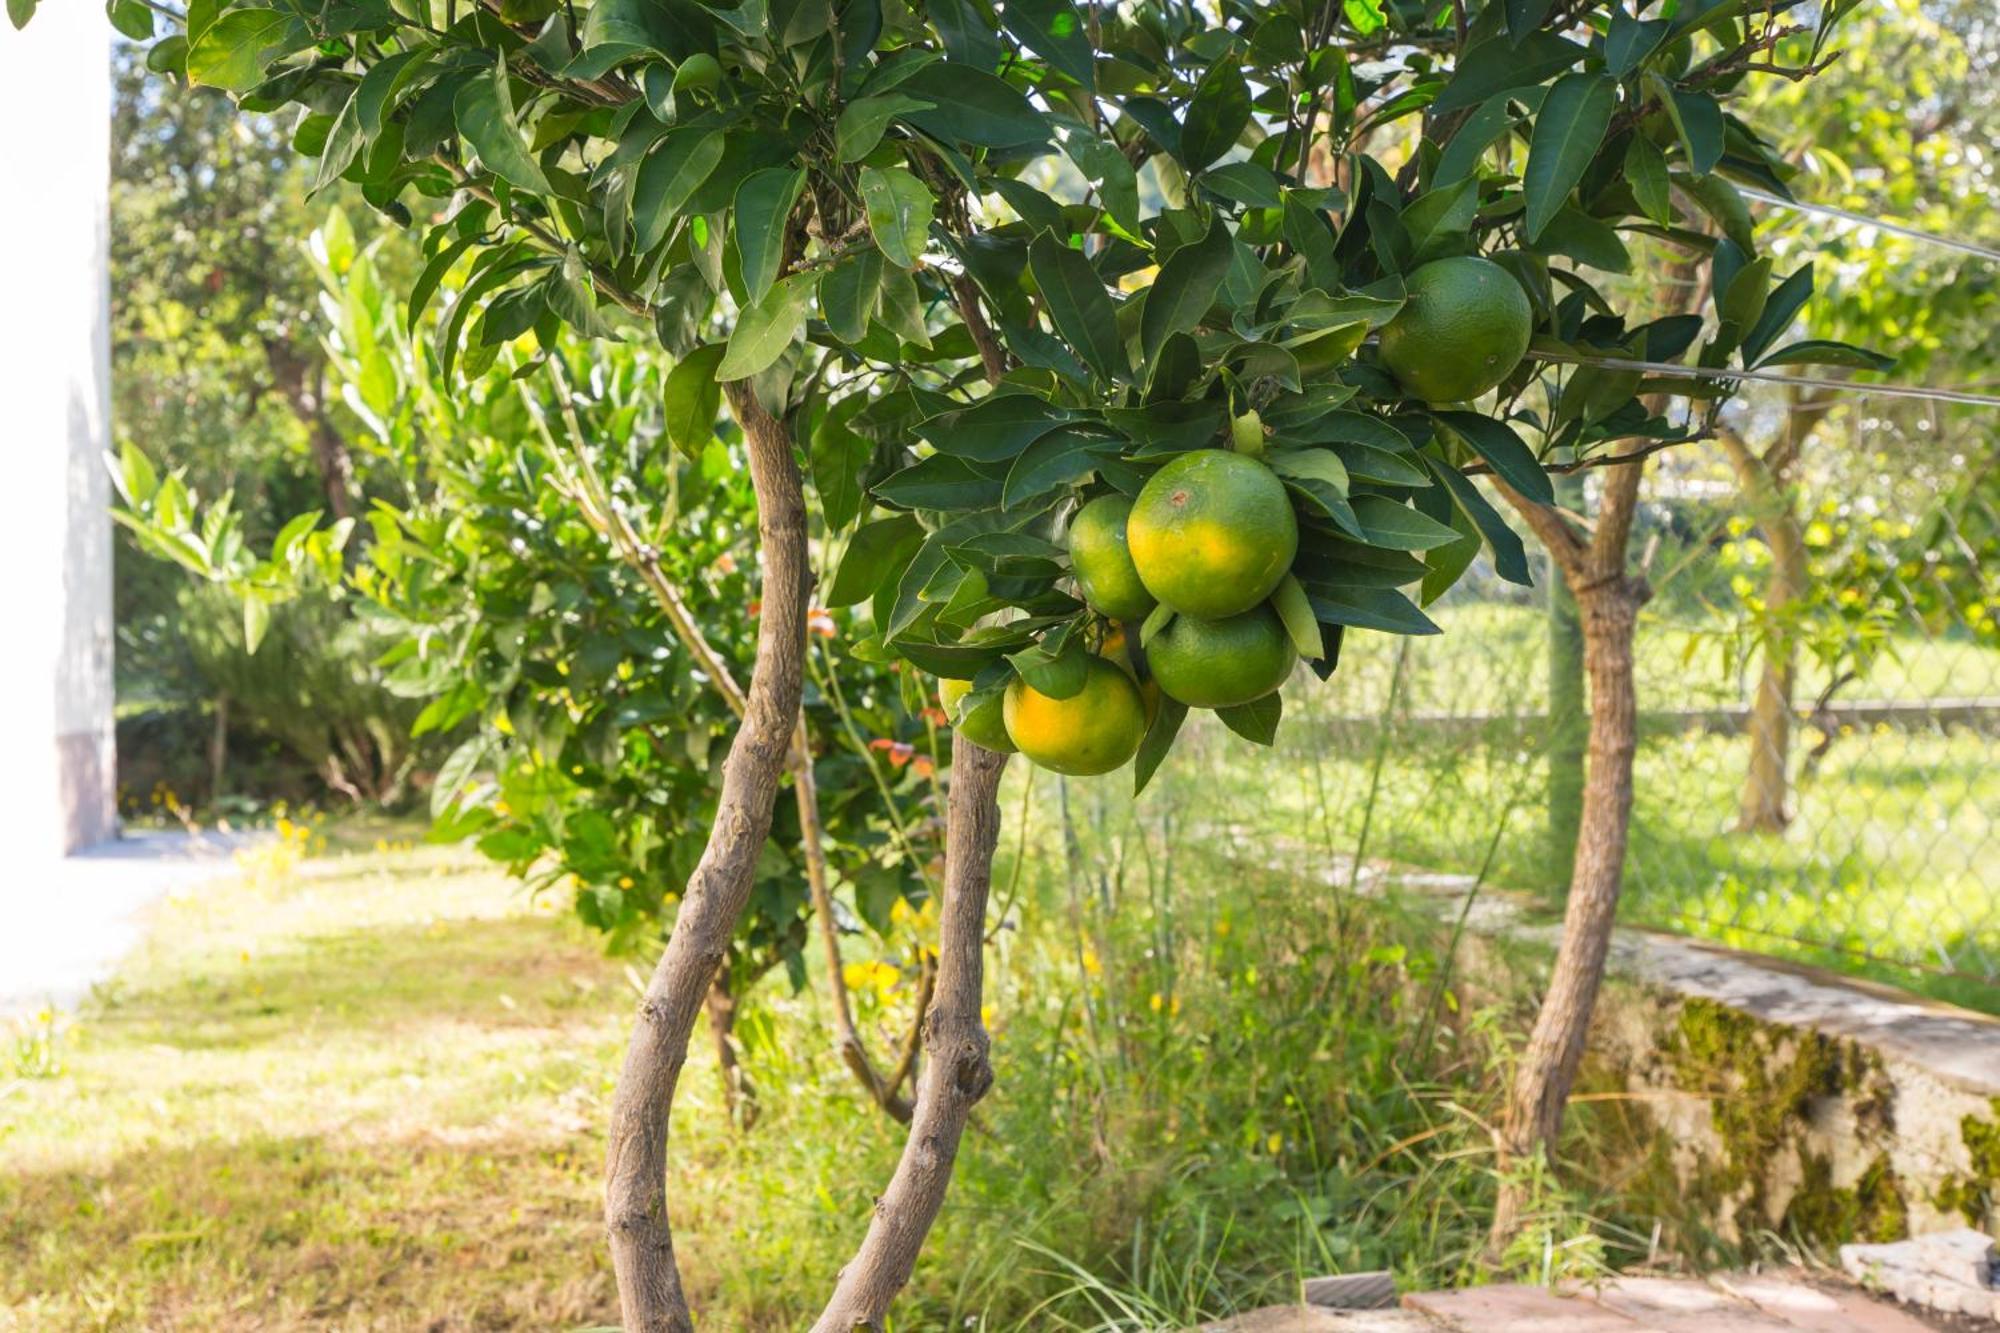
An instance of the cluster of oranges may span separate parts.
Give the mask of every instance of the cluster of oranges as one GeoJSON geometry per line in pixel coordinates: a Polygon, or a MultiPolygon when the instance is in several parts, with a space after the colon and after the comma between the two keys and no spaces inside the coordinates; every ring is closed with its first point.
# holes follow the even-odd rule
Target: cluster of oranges
{"type": "MultiPolygon", "coordinates": [[[[1107,773],[1132,760],[1164,695],[1190,707],[1223,708],[1252,702],[1280,688],[1298,660],[1292,639],[1268,599],[1290,569],[1298,548],[1297,522],[1284,484],[1270,468],[1243,451],[1204,449],[1181,455],[1153,474],[1135,498],[1113,493],[1091,499],[1071,518],[1067,545],[1077,592],[1090,607],[1115,625],[1085,664],[1083,687],[1067,697],[1053,697],[1020,680],[957,720],[969,740],[1021,754],[1052,771],[1080,776],[1107,773]],[[1173,615],[1141,651],[1129,628],[1165,606],[1173,615]]],[[[970,684],[946,680],[940,693],[948,713],[955,713],[970,684]]]]}
{"type": "MultiPolygon", "coordinates": [[[[942,681],[941,702],[967,738],[988,748],[1020,752],[1039,765],[1067,775],[1096,775],[1119,768],[1135,756],[1164,696],[1192,708],[1226,709],[1253,703],[1280,689],[1296,665],[1299,641],[1272,603],[1298,554],[1299,528],[1286,485],[1262,460],[1263,427],[1253,411],[1235,419],[1230,448],[1204,448],[1177,456],[1148,479],[1135,498],[1112,492],[1087,500],[1069,522],[1067,548],[1077,594],[1112,627],[1086,662],[1082,687],[1063,698],[1045,693],[1021,678],[958,715],[971,683],[942,681]]],[[[1467,401],[1488,392],[1513,372],[1529,348],[1533,313],[1524,290],[1504,268],[1484,258],[1465,256],[1431,261],[1408,275],[1404,309],[1381,333],[1381,362],[1411,398],[1433,403],[1467,401]]]]}

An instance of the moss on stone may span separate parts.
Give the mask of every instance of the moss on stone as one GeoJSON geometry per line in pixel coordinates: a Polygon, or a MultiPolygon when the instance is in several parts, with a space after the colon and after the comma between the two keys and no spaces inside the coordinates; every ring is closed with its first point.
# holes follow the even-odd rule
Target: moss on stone
{"type": "MultiPolygon", "coordinates": [[[[1770,1224],[1767,1194],[1773,1160],[1805,1128],[1815,1101],[1850,1092],[1863,1107],[1884,1101],[1879,1058],[1852,1043],[1767,1024],[1718,1002],[1696,998],[1683,1003],[1667,1053],[1679,1086],[1711,1092],[1710,1116],[1721,1145],[1720,1159],[1704,1165],[1691,1188],[1717,1215],[1733,1208],[1745,1232],[1770,1224]]],[[[1907,1204],[1886,1158],[1878,1158],[1852,1190],[1832,1186],[1830,1161],[1801,1154],[1805,1182],[1786,1210],[1785,1220],[1813,1239],[1840,1241],[1907,1231],[1907,1204]]]]}
{"type": "Polygon", "coordinates": [[[1786,1208],[1781,1226],[1804,1240],[1833,1244],[1854,1240],[1886,1242],[1905,1238],[1909,1233],[1908,1208],[1899,1179],[1885,1154],[1877,1155],[1851,1189],[1833,1186],[1831,1158],[1806,1152],[1802,1156],[1803,1180],[1786,1208]]]}
{"type": "Polygon", "coordinates": [[[2000,1097],[1992,1101],[1994,1118],[1988,1121],[1970,1113],[1960,1121],[1961,1138],[1969,1153],[1972,1165],[1969,1174],[1951,1174],[1941,1183],[1936,1196],[1936,1203],[1941,1210],[1958,1212],[1973,1227],[1983,1227],[2000,1194],[2000,1097]]]}

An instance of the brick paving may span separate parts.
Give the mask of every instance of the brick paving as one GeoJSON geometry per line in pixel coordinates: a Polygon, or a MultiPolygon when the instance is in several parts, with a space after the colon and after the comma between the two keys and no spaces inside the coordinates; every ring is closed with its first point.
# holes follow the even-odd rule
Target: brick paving
{"type": "Polygon", "coordinates": [[[1729,1274],[1707,1280],[1625,1277],[1596,1286],[1555,1291],[1526,1285],[1498,1285],[1405,1295],[1402,1310],[1341,1312],[1305,1307],[1274,1307],[1203,1328],[1200,1333],[1932,1333],[1939,1327],[1858,1290],[1789,1276],[1729,1274]]]}

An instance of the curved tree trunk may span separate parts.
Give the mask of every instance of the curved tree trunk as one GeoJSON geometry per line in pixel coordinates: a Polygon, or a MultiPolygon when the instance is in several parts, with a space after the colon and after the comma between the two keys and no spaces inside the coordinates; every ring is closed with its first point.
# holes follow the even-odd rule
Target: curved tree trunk
{"type": "Polygon", "coordinates": [[[1579,598],[1590,699],[1588,766],[1573,873],[1560,946],[1545,997],[1510,1095],[1504,1131],[1510,1155],[1525,1156],[1554,1141],[1582,1054],[1608,951],[1628,840],[1636,734],[1633,645],[1637,613],[1647,596],[1643,581],[1623,576],[1584,592],[1579,598]]]}
{"type": "MultiPolygon", "coordinates": [[[[1607,958],[1623,876],[1633,790],[1632,770],[1637,738],[1633,648],[1638,612],[1651,593],[1644,579],[1626,572],[1627,549],[1643,474],[1642,462],[1610,468],[1594,529],[1586,538],[1554,509],[1531,502],[1503,485],[1500,489],[1540,537],[1578,606],[1589,695],[1586,771],[1576,847],[1561,939],[1535,1025],[1514,1073],[1498,1147],[1503,1168],[1552,1151],[1584,1049],[1607,958]]],[[[1528,1200],[1525,1180],[1516,1174],[1502,1179],[1488,1250],[1497,1257],[1517,1229],[1528,1200]]]]}
{"type": "Polygon", "coordinates": [[[757,403],[746,382],[725,385],[733,413],[743,428],[758,505],[763,574],[759,632],[746,715],[731,745],[710,840],[685,890],[669,943],[647,986],[612,1106],[606,1184],[606,1215],[624,1325],[632,1333],[687,1333],[692,1324],[673,1252],[665,1185],[669,1119],[675,1087],[686,1058],[689,1036],[750,893],[756,861],[769,832],[777,789],[789,756],[802,693],[806,597],[810,576],[804,496],[788,429],[757,403]]]}
{"type": "Polygon", "coordinates": [[[848,1333],[856,1329],[880,1330],[893,1298],[904,1288],[947,1191],[961,1138],[973,1108],[990,1087],[989,1041],[981,1015],[985,913],[1000,822],[997,791],[1007,758],[955,735],[948,793],[946,867],[940,923],[939,961],[934,996],[924,1023],[925,1061],[906,1147],[890,1183],[877,1202],[869,1230],[854,1259],[842,1270],[835,1293],[813,1328],[814,1333],[848,1333]]]}

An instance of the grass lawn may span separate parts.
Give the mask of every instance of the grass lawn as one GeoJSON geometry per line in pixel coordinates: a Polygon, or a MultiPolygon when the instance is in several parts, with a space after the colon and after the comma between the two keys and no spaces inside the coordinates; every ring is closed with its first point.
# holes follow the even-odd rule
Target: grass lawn
{"type": "MultiPolygon", "coordinates": [[[[1635,812],[1623,919],[1864,975],[1991,1012],[2000,1012],[2000,754],[1993,737],[1969,732],[1878,728],[1837,738],[1813,780],[1794,789],[1794,822],[1780,835],[1742,836],[1732,831],[1748,743],[1738,735],[1649,731],[1635,760],[1635,812]]],[[[1213,725],[1200,732],[1201,758],[1177,755],[1166,771],[1167,781],[1194,780],[1236,818],[1323,831],[1327,846],[1353,847],[1367,825],[1370,854],[1443,869],[1476,873],[1491,851],[1494,881],[1559,899],[1568,866],[1552,865],[1545,838],[1543,727],[1504,719],[1538,715],[1545,702],[1544,620],[1531,608],[1481,604],[1454,610],[1444,637],[1411,641],[1397,714],[1484,710],[1503,718],[1484,733],[1449,737],[1400,725],[1390,732],[1377,779],[1376,727],[1314,727],[1315,720],[1383,717],[1399,644],[1380,635],[1352,634],[1338,674],[1322,687],[1301,675],[1286,692],[1290,725],[1280,731],[1278,764],[1213,725]]],[[[1682,626],[1642,624],[1637,670],[1641,710],[1710,707],[1742,700],[1740,683],[1724,673],[1715,636],[1682,626]]],[[[2000,694],[2000,654],[1968,643],[1911,640],[1893,643],[1873,676],[1845,692],[1855,698],[2000,694]]],[[[1806,727],[1793,763],[1819,738],[1806,727]]]]}
{"type": "MultiPolygon", "coordinates": [[[[553,905],[539,906],[468,852],[401,845],[407,829],[347,826],[321,856],[260,855],[244,875],[163,904],[144,948],[76,1019],[19,1030],[0,1076],[0,1330],[571,1330],[610,1321],[614,1302],[598,1222],[601,1126],[631,1007],[626,972],[553,905]]],[[[1474,1272],[1493,1187],[1486,1132],[1501,1066],[1497,1015],[1459,1014],[1423,928],[1380,912],[1361,920],[1313,883],[1305,861],[1259,876],[1227,861],[1257,850],[1194,837],[1194,809],[1173,792],[1135,813],[1101,784],[1072,786],[1080,858],[1065,863],[1053,790],[1044,779],[1020,876],[1007,842],[988,980],[998,1084],[965,1148],[950,1204],[899,1316],[898,1329],[1101,1330],[1174,1327],[1291,1295],[1301,1274],[1391,1266],[1411,1285],[1463,1281],[1474,1272]]],[[[765,1111],[748,1136],[728,1127],[709,1050],[698,1041],[675,1119],[673,1204],[686,1270],[707,1326],[742,1333],[802,1327],[865,1227],[871,1201],[902,1147],[903,1131],[866,1105],[831,1049],[816,988],[793,995],[780,979],[761,988],[742,1036],[765,1111]]],[[[1530,1260],[1585,1273],[1651,1236],[1647,1202],[1548,1192],[1530,1260]]],[[[903,1028],[915,988],[891,968],[860,999],[879,1051],[903,1028]]],[[[1599,1146],[1587,1107],[1573,1151],[1584,1172],[1635,1152],[1612,1137],[1599,1146]]],[[[898,948],[855,938],[848,956],[897,962],[898,948]]],[[[1019,772],[1010,781],[1008,820],[1024,806],[1019,772]]]]}

